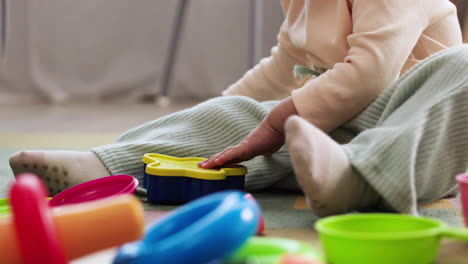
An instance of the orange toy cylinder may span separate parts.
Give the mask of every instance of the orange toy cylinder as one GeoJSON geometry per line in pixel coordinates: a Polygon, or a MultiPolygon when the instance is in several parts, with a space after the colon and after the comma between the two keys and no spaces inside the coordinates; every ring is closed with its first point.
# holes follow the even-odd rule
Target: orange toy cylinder
{"type": "MultiPolygon", "coordinates": [[[[51,209],[59,238],[63,246],[66,255],[69,260],[74,259],[104,249],[122,245],[122,244],[139,239],[143,236],[144,230],[144,213],[143,208],[138,199],[130,195],[123,195],[91,202],[56,207],[51,209]]],[[[0,217],[0,263],[21,264],[16,237],[11,217],[0,217]]]]}

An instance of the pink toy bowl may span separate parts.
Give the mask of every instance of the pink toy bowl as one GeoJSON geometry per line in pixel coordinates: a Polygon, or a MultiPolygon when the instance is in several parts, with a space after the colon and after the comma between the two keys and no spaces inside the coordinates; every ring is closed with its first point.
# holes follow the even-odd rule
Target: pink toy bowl
{"type": "Polygon", "coordinates": [[[460,174],[456,176],[456,180],[458,181],[460,192],[460,197],[462,205],[462,209],[464,214],[465,226],[468,227],[468,173],[464,173],[466,174],[460,174]]]}
{"type": "Polygon", "coordinates": [[[100,178],[77,185],[61,192],[53,197],[49,202],[49,206],[56,206],[79,203],[101,199],[116,195],[127,194],[132,194],[135,192],[138,185],[138,180],[130,175],[114,175],[112,176],[100,178]]]}

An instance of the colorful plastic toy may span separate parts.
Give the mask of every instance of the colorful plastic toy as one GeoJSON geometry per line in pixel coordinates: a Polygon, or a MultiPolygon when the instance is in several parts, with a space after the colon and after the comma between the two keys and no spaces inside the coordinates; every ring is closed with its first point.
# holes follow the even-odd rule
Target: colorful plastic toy
{"type": "Polygon", "coordinates": [[[244,180],[247,170],[244,166],[236,165],[219,169],[205,169],[198,167],[198,163],[206,159],[204,158],[190,157],[182,158],[178,158],[159,154],[150,153],[143,155],[144,171],[144,186],[147,190],[147,197],[150,202],[162,204],[182,204],[193,200],[208,194],[229,189],[244,190],[244,180]]]}
{"type": "Polygon", "coordinates": [[[462,205],[462,209],[464,216],[465,226],[468,227],[468,173],[464,173],[466,174],[461,174],[456,176],[456,180],[458,181],[459,185],[460,193],[460,197],[462,205]]]}
{"type": "Polygon", "coordinates": [[[442,236],[468,241],[468,230],[449,228],[442,222],[434,219],[397,214],[350,214],[325,218],[316,222],[316,226],[328,262],[336,264],[408,264],[431,263],[435,260],[442,236]]]}
{"type": "Polygon", "coordinates": [[[189,263],[194,264],[204,264],[231,254],[245,243],[254,233],[257,227],[258,221],[257,209],[253,203],[245,197],[245,193],[237,191],[224,191],[201,198],[177,209],[164,219],[150,227],[142,240],[122,246],[114,260],[113,264],[141,264],[160,263],[183,264],[189,263]]]}
{"type": "Polygon", "coordinates": [[[133,194],[138,186],[138,180],[130,175],[114,175],[111,176],[100,178],[77,185],[63,191],[54,196],[48,203],[52,206],[58,206],[68,204],[80,203],[105,198],[116,195],[127,194],[133,194]]]}
{"type": "Polygon", "coordinates": [[[16,264],[25,263],[67,263],[63,260],[69,260],[83,256],[93,252],[112,247],[141,238],[144,230],[144,217],[143,208],[138,199],[130,195],[121,195],[110,198],[80,204],[68,205],[53,208],[49,208],[45,198],[46,194],[41,182],[35,175],[25,174],[18,177],[12,187],[10,199],[13,215],[0,217],[0,263],[16,264]]]}
{"type": "Polygon", "coordinates": [[[284,255],[283,255],[278,264],[320,264],[325,263],[319,260],[308,257],[297,255],[290,254],[286,254],[284,255]]]}
{"type": "MultiPolygon", "coordinates": [[[[10,203],[10,199],[8,198],[2,198],[4,199],[0,199],[0,217],[5,216],[9,216],[11,213],[10,203]]],[[[53,197],[46,197],[45,200],[48,201],[53,197]]]]}
{"type": "MultiPolygon", "coordinates": [[[[48,197],[50,206],[58,206],[92,201],[110,197],[115,195],[130,194],[134,194],[138,185],[138,180],[130,175],[115,175],[101,178],[83,183],[70,188],[63,191],[53,197],[48,197]]],[[[0,199],[0,216],[10,214],[9,198],[0,199]]]]}
{"type": "Polygon", "coordinates": [[[7,198],[2,198],[4,199],[0,199],[0,216],[5,215],[6,215],[10,214],[9,199],[7,198]]]}
{"type": "Polygon", "coordinates": [[[258,213],[259,217],[259,221],[258,226],[256,232],[256,234],[261,234],[264,232],[265,226],[264,219],[261,210],[260,206],[255,199],[250,193],[247,193],[245,196],[245,197],[253,202],[256,206],[258,213]]]}
{"type": "Polygon", "coordinates": [[[14,226],[23,264],[47,263],[56,264],[66,264],[67,262],[57,231],[52,214],[44,197],[47,197],[47,192],[43,184],[38,177],[34,175],[27,174],[18,177],[10,190],[10,200],[13,212],[14,226]]]}
{"type": "Polygon", "coordinates": [[[261,237],[252,237],[234,255],[219,263],[228,264],[242,263],[249,264],[275,264],[298,263],[318,264],[323,263],[323,257],[318,250],[305,243],[294,240],[281,238],[261,237]]]}

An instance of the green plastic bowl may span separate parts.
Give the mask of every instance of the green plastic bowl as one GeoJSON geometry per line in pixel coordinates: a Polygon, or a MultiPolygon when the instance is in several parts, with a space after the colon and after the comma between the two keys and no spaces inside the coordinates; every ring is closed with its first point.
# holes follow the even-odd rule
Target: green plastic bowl
{"type": "Polygon", "coordinates": [[[328,262],[335,264],[424,264],[433,263],[436,258],[442,237],[448,237],[468,241],[468,229],[461,229],[449,228],[442,222],[434,219],[397,214],[351,214],[324,218],[317,221],[315,226],[318,232],[328,262]]]}
{"type": "Polygon", "coordinates": [[[0,199],[0,216],[4,215],[8,215],[10,211],[9,207],[8,200],[7,198],[3,198],[5,199],[0,199]]]}

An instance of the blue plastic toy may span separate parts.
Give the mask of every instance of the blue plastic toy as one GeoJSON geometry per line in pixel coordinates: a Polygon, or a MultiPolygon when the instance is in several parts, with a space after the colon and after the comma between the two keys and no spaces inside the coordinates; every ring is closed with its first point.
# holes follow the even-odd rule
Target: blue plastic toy
{"type": "Polygon", "coordinates": [[[259,221],[258,210],[252,202],[247,198],[245,193],[238,191],[224,191],[203,197],[177,209],[164,219],[149,228],[145,237],[140,241],[127,244],[121,247],[114,260],[113,264],[145,264],[160,263],[183,264],[189,263],[194,264],[203,264],[230,255],[243,245],[255,232],[259,221]]]}

